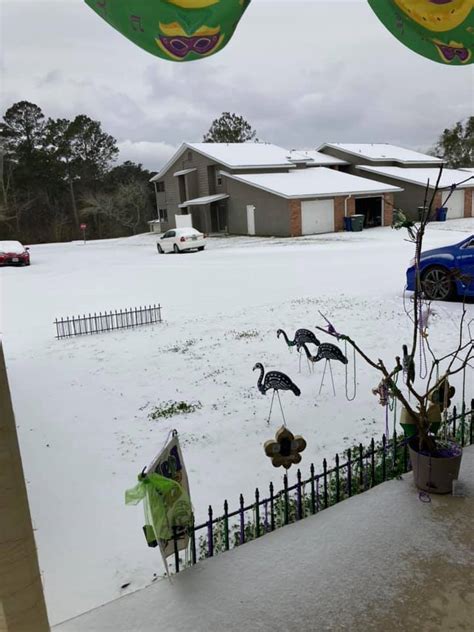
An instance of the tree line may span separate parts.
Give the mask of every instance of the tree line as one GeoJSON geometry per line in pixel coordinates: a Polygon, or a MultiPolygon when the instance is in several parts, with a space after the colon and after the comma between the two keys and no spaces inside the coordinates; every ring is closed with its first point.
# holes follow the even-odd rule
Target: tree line
{"type": "MultiPolygon", "coordinates": [[[[18,239],[26,243],[72,240],[80,237],[80,223],[87,222],[89,238],[119,237],[146,231],[148,221],[156,217],[154,193],[149,181],[154,174],[138,164],[128,161],[114,166],[118,154],[117,141],[103,130],[100,123],[83,114],[77,115],[73,120],[46,118],[40,107],[27,101],[21,101],[14,104],[6,111],[0,124],[0,239],[18,239]]],[[[448,167],[474,167],[474,117],[469,117],[442,132],[431,151],[433,155],[444,158],[448,167]]],[[[211,125],[204,137],[203,142],[257,142],[256,132],[243,117],[229,112],[223,112],[211,125]]]]}
{"type": "Polygon", "coordinates": [[[114,166],[119,152],[116,139],[102,129],[101,123],[83,114],[77,115],[73,120],[46,118],[40,107],[26,100],[14,104],[6,111],[0,124],[0,239],[18,239],[26,243],[31,243],[77,239],[80,234],[80,223],[87,222],[89,238],[117,237],[147,231],[147,222],[156,215],[153,191],[149,181],[153,173],[130,161],[114,166]]]}

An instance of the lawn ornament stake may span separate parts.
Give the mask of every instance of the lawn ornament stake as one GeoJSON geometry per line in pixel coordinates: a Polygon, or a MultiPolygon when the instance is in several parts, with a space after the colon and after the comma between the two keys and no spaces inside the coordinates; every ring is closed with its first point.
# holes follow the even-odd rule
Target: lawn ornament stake
{"type": "MultiPolygon", "coordinates": [[[[289,339],[286,333],[283,329],[277,329],[277,337],[283,336],[285,340],[289,350],[291,351],[292,347],[295,345],[299,354],[299,372],[301,372],[301,345],[304,343],[308,344],[312,344],[316,346],[320,346],[320,341],[316,337],[314,333],[310,330],[304,328],[296,330],[293,341],[289,339]]],[[[308,366],[310,373],[312,369],[312,366],[308,361],[308,366]]]]}
{"type": "Polygon", "coordinates": [[[169,61],[181,62],[202,59],[220,51],[230,40],[240,20],[251,0],[84,0],[92,9],[115,29],[137,45],[150,53],[169,61]]]}
{"type": "Polygon", "coordinates": [[[369,4],[377,16],[389,31],[403,44],[420,55],[437,62],[449,65],[467,65],[474,62],[474,6],[472,0],[369,0],[369,4]]]}
{"type": "Polygon", "coordinates": [[[264,366],[260,363],[256,363],[252,370],[259,370],[260,374],[257,383],[257,387],[262,394],[266,394],[267,390],[273,390],[269,415],[266,423],[269,424],[272,410],[275,393],[277,394],[285,426],[286,422],[279,394],[279,390],[291,390],[296,396],[300,396],[301,392],[300,390],[287,375],[278,371],[268,371],[264,377],[264,366]]]}
{"type": "Polygon", "coordinates": [[[306,447],[306,440],[300,435],[294,436],[285,426],[281,426],[275,436],[275,440],[269,440],[265,442],[264,447],[265,454],[271,458],[273,467],[283,467],[288,470],[294,464],[298,464],[301,460],[301,453],[306,447]]]}
{"type": "Polygon", "coordinates": [[[324,370],[318,394],[320,394],[323,386],[327,366],[329,363],[329,368],[332,382],[333,394],[336,395],[332,370],[331,361],[339,361],[346,365],[348,362],[347,358],[337,346],[330,343],[323,343],[318,347],[318,351],[316,356],[311,355],[305,343],[301,344],[309,361],[315,363],[325,358],[324,370]]]}

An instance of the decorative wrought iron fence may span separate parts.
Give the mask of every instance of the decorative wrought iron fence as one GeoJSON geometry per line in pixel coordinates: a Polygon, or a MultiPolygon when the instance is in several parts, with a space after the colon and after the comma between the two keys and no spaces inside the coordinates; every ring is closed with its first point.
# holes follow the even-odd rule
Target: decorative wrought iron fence
{"type": "MultiPolygon", "coordinates": [[[[303,479],[301,471],[297,469],[297,482],[289,487],[287,473],[283,477],[283,488],[276,493],[272,482],[269,486],[269,495],[262,498],[259,489],[255,489],[255,500],[247,504],[240,493],[238,509],[229,512],[228,500],[224,500],[224,513],[216,518],[211,505],[208,509],[208,519],[204,522],[193,526],[189,531],[191,547],[190,565],[196,564],[199,560],[207,558],[241,545],[276,529],[315,514],[345,499],[363,492],[385,481],[399,477],[411,470],[407,440],[395,432],[390,440],[384,434],[377,444],[373,438],[368,448],[364,448],[362,444],[346,450],[344,463],[339,455],[335,456],[334,467],[328,467],[328,462],[324,458],[321,473],[316,474],[315,467],[311,462],[309,478],[303,479]]],[[[464,401],[460,412],[455,406],[442,431],[446,438],[455,438],[462,446],[474,444],[474,398],[468,411],[464,401]]],[[[174,531],[174,571],[179,572],[182,565],[178,550],[179,534],[174,531]]]]}
{"type": "Polygon", "coordinates": [[[144,307],[122,309],[113,311],[96,313],[87,315],[62,318],[54,321],[56,328],[56,338],[58,339],[80,335],[86,335],[121,329],[131,328],[161,322],[161,305],[152,305],[144,307]]]}

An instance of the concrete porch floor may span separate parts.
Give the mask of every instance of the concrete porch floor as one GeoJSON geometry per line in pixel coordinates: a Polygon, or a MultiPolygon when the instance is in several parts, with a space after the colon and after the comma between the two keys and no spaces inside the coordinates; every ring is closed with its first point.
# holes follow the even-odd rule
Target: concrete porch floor
{"type": "Polygon", "coordinates": [[[474,619],[474,446],[465,449],[460,476],[465,497],[431,495],[431,503],[421,502],[409,474],[339,504],[315,516],[276,531],[230,552],[219,555],[173,577],[173,583],[163,580],[54,627],[54,632],[195,632],[262,631],[282,632],[365,631],[441,632],[471,630],[474,619]]]}

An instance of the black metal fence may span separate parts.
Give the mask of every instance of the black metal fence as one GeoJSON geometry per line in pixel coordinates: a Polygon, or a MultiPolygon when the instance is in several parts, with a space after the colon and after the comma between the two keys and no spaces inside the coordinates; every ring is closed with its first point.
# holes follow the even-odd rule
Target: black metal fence
{"type": "MultiPolygon", "coordinates": [[[[287,473],[283,477],[283,489],[276,492],[270,482],[268,496],[262,498],[259,489],[255,490],[254,500],[247,504],[240,493],[238,509],[229,512],[228,500],[224,500],[224,513],[218,517],[214,517],[213,507],[209,505],[207,521],[190,528],[189,533],[191,548],[190,561],[185,563],[193,565],[200,560],[241,545],[276,529],[315,514],[345,499],[365,491],[385,481],[399,477],[411,470],[407,441],[395,432],[389,441],[384,434],[381,441],[377,443],[372,439],[369,447],[365,449],[362,445],[346,450],[343,463],[340,456],[336,454],[334,467],[328,468],[327,460],[323,459],[322,472],[316,475],[314,463],[310,465],[310,476],[304,480],[300,469],[297,470],[297,482],[289,487],[287,473]]],[[[468,411],[464,401],[459,412],[455,406],[442,431],[447,438],[455,438],[462,446],[474,444],[474,398],[468,411]]],[[[178,550],[179,534],[174,530],[174,571],[179,572],[182,565],[178,550]]]]}
{"type": "Polygon", "coordinates": [[[54,321],[56,328],[56,338],[58,339],[80,335],[92,334],[120,329],[132,328],[145,325],[161,322],[161,305],[150,305],[150,306],[135,308],[130,308],[106,312],[101,312],[87,315],[62,318],[54,321]]]}

